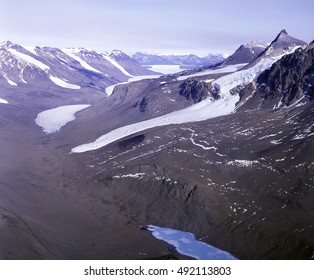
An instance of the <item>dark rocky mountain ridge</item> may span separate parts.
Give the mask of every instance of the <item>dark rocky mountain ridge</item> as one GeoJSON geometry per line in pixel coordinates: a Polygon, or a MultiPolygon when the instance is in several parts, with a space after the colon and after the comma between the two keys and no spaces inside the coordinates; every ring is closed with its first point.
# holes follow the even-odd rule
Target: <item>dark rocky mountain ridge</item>
{"type": "Polygon", "coordinates": [[[314,95],[314,52],[311,45],[305,49],[299,48],[293,53],[285,56],[280,60],[274,63],[270,69],[263,72],[258,78],[255,85],[250,84],[245,87],[240,94],[241,98],[240,102],[249,96],[252,96],[249,101],[244,104],[242,108],[248,108],[253,105],[256,108],[277,108],[291,105],[296,102],[302,99],[308,99],[312,100],[314,95]]]}
{"type": "Polygon", "coordinates": [[[271,57],[282,56],[282,55],[292,51],[292,52],[299,47],[305,48],[309,45],[307,43],[301,40],[295,38],[289,35],[285,29],[283,29],[271,43],[265,50],[260,53],[252,63],[252,64],[247,66],[248,67],[259,62],[260,61],[265,58],[271,57]]]}

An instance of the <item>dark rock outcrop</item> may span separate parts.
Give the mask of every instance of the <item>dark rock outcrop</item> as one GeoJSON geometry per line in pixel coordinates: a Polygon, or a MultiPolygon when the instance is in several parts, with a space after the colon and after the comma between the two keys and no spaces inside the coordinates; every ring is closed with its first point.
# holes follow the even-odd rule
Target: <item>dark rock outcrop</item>
{"type": "Polygon", "coordinates": [[[312,100],[314,96],[314,48],[310,46],[305,49],[299,48],[294,53],[287,55],[272,65],[270,69],[266,70],[257,78],[256,85],[250,84],[245,87],[240,93],[240,103],[245,101],[251,94],[253,96],[244,104],[242,104],[242,108],[248,109],[265,108],[271,108],[290,105],[304,97],[309,100],[312,100]]]}
{"type": "Polygon", "coordinates": [[[179,88],[180,88],[179,94],[184,97],[188,100],[193,100],[194,104],[198,103],[203,100],[209,95],[211,91],[210,88],[207,83],[193,78],[189,78],[181,84],[179,88]]]}
{"type": "Polygon", "coordinates": [[[294,53],[284,57],[273,65],[270,69],[265,71],[258,77],[257,82],[259,84],[259,88],[258,88],[263,99],[267,100],[272,98],[279,97],[284,105],[289,105],[302,97],[303,95],[313,97],[314,71],[314,49],[310,49],[304,51],[300,48],[294,53]]]}
{"type": "Polygon", "coordinates": [[[146,111],[149,99],[147,96],[145,96],[142,98],[133,105],[134,108],[139,107],[140,111],[140,112],[144,112],[146,111]]]}

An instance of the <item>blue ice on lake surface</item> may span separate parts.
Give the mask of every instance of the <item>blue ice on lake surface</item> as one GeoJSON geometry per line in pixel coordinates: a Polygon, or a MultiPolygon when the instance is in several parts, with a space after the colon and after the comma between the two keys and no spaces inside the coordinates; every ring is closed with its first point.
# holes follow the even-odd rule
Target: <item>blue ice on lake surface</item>
{"type": "Polygon", "coordinates": [[[177,252],[182,255],[189,256],[195,259],[202,260],[236,260],[236,258],[229,253],[225,251],[221,250],[201,241],[197,240],[193,233],[176,230],[169,228],[164,228],[152,225],[143,228],[150,231],[155,238],[163,241],[174,247],[177,252]]]}

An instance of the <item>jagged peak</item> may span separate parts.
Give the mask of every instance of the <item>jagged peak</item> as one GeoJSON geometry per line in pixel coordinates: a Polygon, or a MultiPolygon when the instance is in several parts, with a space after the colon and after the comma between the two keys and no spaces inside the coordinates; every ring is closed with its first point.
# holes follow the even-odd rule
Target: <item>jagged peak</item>
{"type": "Polygon", "coordinates": [[[308,44],[307,43],[303,41],[290,36],[284,28],[271,43],[266,50],[267,54],[268,53],[274,48],[279,48],[287,50],[287,48],[290,48],[297,47],[297,46],[305,48],[308,44]]]}
{"type": "Polygon", "coordinates": [[[111,51],[110,54],[110,55],[119,56],[124,55],[126,54],[122,51],[117,49],[115,49],[111,51]]]}
{"type": "Polygon", "coordinates": [[[264,51],[260,53],[256,59],[250,64],[250,67],[255,64],[263,58],[267,58],[271,57],[275,58],[276,56],[277,58],[295,51],[296,49],[300,48],[305,49],[308,45],[307,43],[301,40],[295,38],[289,35],[285,29],[283,29],[269,45],[264,51]]]}
{"type": "Polygon", "coordinates": [[[284,29],[279,32],[281,33],[279,33],[271,44],[272,44],[280,40],[285,38],[290,37],[292,38],[285,29],[284,29]]]}
{"type": "Polygon", "coordinates": [[[279,34],[280,35],[288,35],[288,32],[284,29],[282,29],[279,34]]]}
{"type": "Polygon", "coordinates": [[[120,50],[115,49],[110,52],[104,52],[103,55],[108,56],[112,58],[120,60],[119,59],[125,60],[123,59],[132,59],[129,56],[122,51],[120,50]]]}
{"type": "Polygon", "coordinates": [[[13,46],[17,46],[18,45],[14,43],[11,41],[7,40],[2,42],[1,41],[0,46],[5,48],[9,48],[13,46]]]}

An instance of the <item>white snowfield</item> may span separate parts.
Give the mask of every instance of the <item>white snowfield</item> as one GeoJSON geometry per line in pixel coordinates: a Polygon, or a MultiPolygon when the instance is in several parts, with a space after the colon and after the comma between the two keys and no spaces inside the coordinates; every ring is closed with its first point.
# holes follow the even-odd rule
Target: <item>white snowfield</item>
{"type": "Polygon", "coordinates": [[[52,82],[61,87],[71,89],[78,89],[82,88],[80,86],[69,83],[66,81],[56,77],[52,75],[49,75],[49,78],[52,82]]]}
{"type": "Polygon", "coordinates": [[[13,81],[9,79],[6,75],[3,75],[4,79],[5,78],[9,85],[13,86],[17,86],[17,84],[13,81]]]}
{"type": "Polygon", "coordinates": [[[73,49],[62,49],[62,51],[75,60],[79,62],[82,67],[88,70],[99,73],[103,73],[101,72],[90,65],[78,56],[76,55],[75,54],[73,49]]]}
{"type": "Polygon", "coordinates": [[[28,51],[34,54],[34,55],[38,55],[37,54],[35,50],[35,47],[25,46],[23,45],[22,47],[28,51]]]}
{"type": "Polygon", "coordinates": [[[180,72],[185,70],[183,69],[182,68],[181,70],[180,65],[142,65],[152,71],[157,72],[164,74],[174,74],[180,72]]]}
{"type": "Polygon", "coordinates": [[[212,118],[233,113],[235,109],[235,105],[239,99],[238,95],[231,95],[229,91],[236,86],[243,84],[247,84],[251,82],[262,72],[266,69],[270,68],[273,63],[281,57],[263,59],[255,65],[253,67],[235,72],[222,77],[212,82],[212,83],[220,92],[221,98],[218,100],[213,100],[208,98],[190,107],[155,118],[121,127],[111,131],[92,142],[75,147],[71,151],[74,153],[81,153],[98,149],[127,136],[152,128],[174,124],[178,124],[202,121],[212,118]]]}
{"type": "Polygon", "coordinates": [[[152,232],[152,234],[155,238],[166,242],[174,247],[176,251],[182,255],[189,256],[195,259],[202,260],[236,260],[236,258],[229,253],[225,251],[219,249],[196,239],[194,234],[187,232],[176,230],[169,228],[164,228],[152,225],[147,226],[148,231],[152,232]]]}
{"type": "Polygon", "coordinates": [[[0,103],[3,104],[8,104],[8,101],[4,99],[0,98],[0,103]]]}
{"type": "Polygon", "coordinates": [[[50,68],[50,67],[39,61],[32,57],[25,54],[19,52],[14,49],[9,49],[8,51],[15,56],[24,61],[28,63],[32,64],[36,66],[42,70],[44,71],[48,71],[50,68]]]}
{"type": "Polygon", "coordinates": [[[125,69],[115,60],[112,58],[108,56],[110,55],[104,54],[101,55],[114,66],[119,69],[122,73],[126,75],[126,76],[133,77],[133,75],[131,74],[125,69]]]}
{"type": "Polygon", "coordinates": [[[48,134],[57,132],[65,125],[69,122],[75,120],[75,113],[84,109],[90,106],[91,105],[85,104],[80,104],[78,105],[70,105],[62,106],[52,109],[44,111],[38,114],[36,120],[35,118],[35,123],[42,128],[44,132],[48,134]]]}
{"type": "Polygon", "coordinates": [[[153,79],[158,78],[161,76],[159,75],[144,75],[142,76],[134,76],[131,78],[129,78],[127,82],[124,82],[112,85],[106,88],[105,90],[108,96],[110,96],[112,94],[115,87],[115,86],[123,84],[127,84],[131,82],[138,81],[146,79],[153,79]]]}

